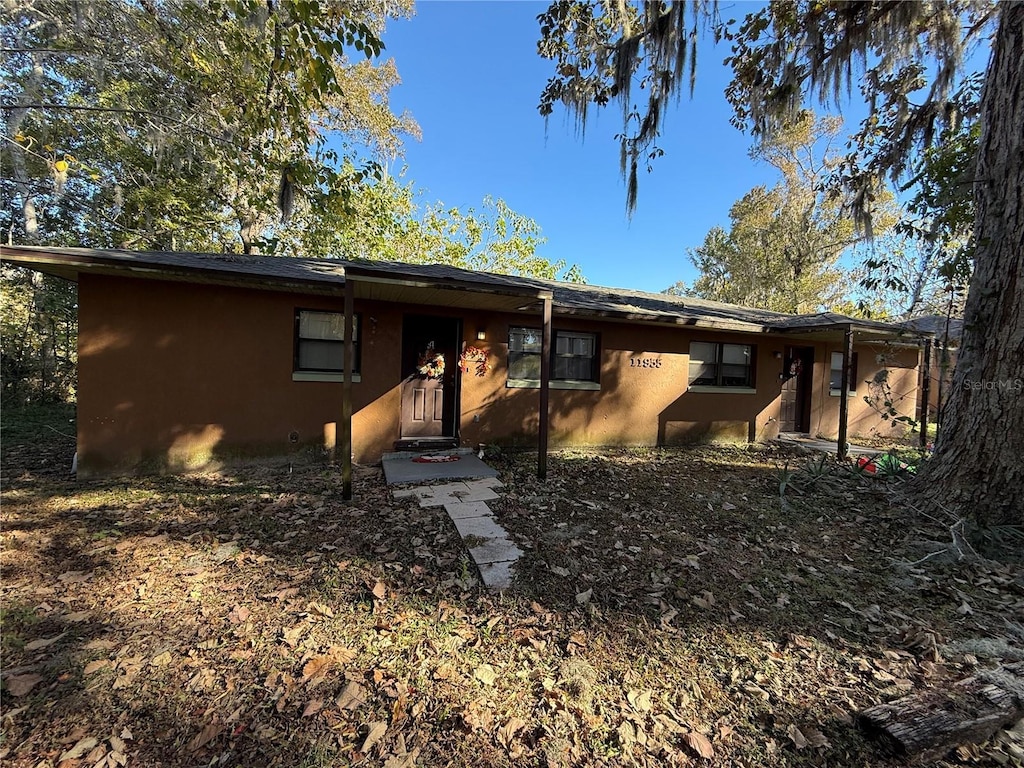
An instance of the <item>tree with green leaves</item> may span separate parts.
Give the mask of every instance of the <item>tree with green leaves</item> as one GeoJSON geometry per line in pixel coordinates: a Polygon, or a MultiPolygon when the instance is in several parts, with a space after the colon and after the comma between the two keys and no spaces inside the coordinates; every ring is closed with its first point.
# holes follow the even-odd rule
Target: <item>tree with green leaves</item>
{"type": "Polygon", "coordinates": [[[386,175],[376,182],[363,184],[353,192],[350,201],[351,212],[341,228],[321,218],[311,209],[299,213],[283,231],[275,249],[282,254],[353,259],[374,259],[426,264],[442,264],[467,269],[505,274],[584,282],[578,265],[567,265],[562,259],[553,263],[536,252],[545,242],[539,223],[515,211],[504,200],[485,197],[481,209],[449,207],[438,201],[422,205],[418,201],[424,195],[411,183],[402,184],[394,176],[386,175]]]}
{"type": "Polygon", "coordinates": [[[825,188],[825,181],[838,161],[831,147],[840,132],[842,122],[834,118],[818,118],[806,111],[781,131],[764,137],[751,152],[751,157],[768,163],[778,171],[781,180],[772,187],[756,186],[731,207],[729,232],[715,226],[708,234],[703,244],[689,253],[700,274],[689,291],[702,298],[791,313],[831,310],[843,303],[851,288],[848,272],[837,265],[842,254],[858,240],[840,199],[825,188]]]}
{"type": "Polygon", "coordinates": [[[977,47],[992,46],[980,83],[978,152],[972,159],[974,270],[965,307],[963,345],[933,458],[919,477],[918,492],[933,505],[948,507],[983,524],[1024,523],[1024,409],[1021,405],[1024,364],[1024,246],[1024,78],[1024,3],[953,0],[918,2],[774,0],[737,20],[720,18],[711,2],[600,2],[596,0],[559,0],[540,16],[540,55],[554,60],[554,72],[542,95],[540,109],[547,115],[560,103],[585,122],[593,107],[618,102],[623,114],[619,159],[627,178],[627,207],[637,204],[637,172],[663,152],[658,143],[667,109],[695,79],[697,47],[703,29],[729,44],[733,79],[726,92],[735,109],[735,122],[760,136],[770,134],[813,100],[836,107],[858,87],[869,109],[834,180],[849,194],[858,224],[870,234],[875,200],[884,178],[901,179],[927,148],[962,121],[954,96],[972,74],[963,68],[977,47]],[[633,102],[639,85],[643,98],[633,102]]]}
{"type": "Polygon", "coordinates": [[[295,0],[218,0],[176,3],[132,2],[80,3],[69,0],[10,2],[2,29],[4,56],[2,105],[4,116],[2,225],[9,240],[139,248],[258,251],[299,206],[312,206],[323,219],[343,220],[352,189],[378,172],[378,159],[396,154],[402,133],[416,130],[411,120],[391,114],[385,96],[398,77],[392,62],[373,63],[382,48],[380,37],[386,17],[409,10],[403,3],[320,3],[295,0]],[[327,139],[340,136],[340,147],[327,139]]]}

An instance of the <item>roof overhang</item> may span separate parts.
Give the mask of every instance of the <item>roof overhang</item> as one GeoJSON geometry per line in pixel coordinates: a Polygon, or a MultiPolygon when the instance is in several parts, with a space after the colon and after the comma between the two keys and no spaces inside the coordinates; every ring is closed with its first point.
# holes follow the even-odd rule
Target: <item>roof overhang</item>
{"type": "Polygon", "coordinates": [[[932,334],[912,332],[882,323],[869,322],[827,323],[791,328],[773,329],[773,332],[818,341],[840,341],[848,330],[852,332],[856,341],[872,341],[920,347],[932,334]]]}
{"type": "MultiPolygon", "coordinates": [[[[443,277],[430,277],[394,269],[393,265],[365,266],[322,260],[320,269],[298,269],[270,272],[253,270],[251,258],[209,254],[209,260],[198,266],[172,254],[78,248],[52,248],[33,246],[0,246],[0,257],[3,261],[75,282],[84,274],[128,277],[342,297],[346,278],[352,282],[356,299],[462,308],[512,311],[539,308],[542,300],[551,298],[551,291],[531,287],[443,277]]],[[[200,255],[191,253],[192,262],[197,262],[200,255]]],[[[283,259],[278,263],[288,266],[288,260],[283,259]]]]}

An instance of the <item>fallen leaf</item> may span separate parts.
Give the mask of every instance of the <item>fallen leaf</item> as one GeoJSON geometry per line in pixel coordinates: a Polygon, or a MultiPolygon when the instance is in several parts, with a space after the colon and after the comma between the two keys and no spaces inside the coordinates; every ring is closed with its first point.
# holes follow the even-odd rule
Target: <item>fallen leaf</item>
{"type": "Polygon", "coordinates": [[[366,703],[366,689],[362,685],[355,681],[349,680],[336,699],[335,702],[339,709],[346,710],[356,709],[366,703]]]}
{"type": "Polygon", "coordinates": [[[815,747],[829,747],[830,743],[828,740],[820,730],[812,726],[813,727],[803,727],[802,732],[810,746],[815,747]]]}
{"type": "Polygon", "coordinates": [[[86,737],[81,739],[72,747],[61,755],[58,759],[58,763],[68,760],[74,760],[82,757],[92,750],[99,744],[99,740],[93,737],[86,737]]]}
{"type": "Polygon", "coordinates": [[[190,740],[187,746],[188,751],[193,752],[197,751],[207,744],[214,740],[225,728],[222,724],[214,722],[206,725],[190,740]]]}
{"type": "Polygon", "coordinates": [[[481,664],[474,672],[474,677],[480,681],[485,685],[492,685],[496,679],[496,672],[490,664],[481,664]]]}
{"type": "Polygon", "coordinates": [[[519,757],[523,754],[523,746],[515,739],[515,735],[526,726],[526,722],[518,718],[512,717],[505,725],[498,729],[497,736],[499,743],[509,751],[511,758],[515,759],[519,757]]]}
{"type": "Polygon", "coordinates": [[[307,607],[309,614],[315,617],[322,618],[331,618],[335,615],[333,609],[329,606],[316,602],[310,602],[307,607]]]}
{"type": "Polygon", "coordinates": [[[552,566],[550,569],[553,574],[564,577],[569,577],[570,573],[569,569],[559,566],[552,566]]]}
{"type": "Polygon", "coordinates": [[[620,724],[617,729],[618,742],[627,752],[636,740],[636,730],[633,724],[628,720],[623,720],[620,724]]]}
{"type": "Polygon", "coordinates": [[[39,639],[28,643],[24,646],[24,650],[29,651],[33,651],[45,648],[57,642],[66,636],[66,632],[51,638],[45,639],[39,639]]]}
{"type": "Polygon", "coordinates": [[[365,754],[378,742],[383,738],[387,730],[387,723],[383,721],[378,721],[370,724],[368,732],[362,745],[359,751],[365,754]]]}
{"type": "Polygon", "coordinates": [[[303,667],[302,674],[302,681],[310,688],[317,686],[325,680],[328,673],[334,665],[334,658],[328,654],[311,658],[303,667]]]}
{"type": "Polygon", "coordinates": [[[166,666],[172,662],[173,658],[172,654],[168,651],[164,651],[151,659],[150,664],[153,666],[166,666]]]}
{"type": "Polygon", "coordinates": [[[17,697],[25,695],[30,692],[33,687],[43,680],[43,676],[33,673],[32,674],[18,675],[7,678],[6,683],[8,692],[17,697]]]}
{"type": "Polygon", "coordinates": [[[298,643],[307,628],[305,624],[298,624],[293,627],[282,631],[282,638],[288,646],[294,648],[298,643]]]}
{"type": "Polygon", "coordinates": [[[308,702],[302,713],[302,717],[309,717],[315,715],[323,709],[324,705],[324,699],[316,699],[308,702]]]}
{"type": "Polygon", "coordinates": [[[709,739],[702,734],[695,732],[688,732],[684,738],[686,742],[700,757],[709,759],[714,757],[714,749],[709,739]]]}
{"type": "Polygon", "coordinates": [[[378,580],[375,584],[371,590],[373,597],[377,600],[383,600],[386,595],[386,587],[382,581],[378,580]]]}
{"type": "Polygon", "coordinates": [[[351,649],[347,647],[338,645],[334,645],[329,648],[327,654],[339,665],[345,665],[354,660],[357,654],[351,649]]]}
{"type": "Polygon", "coordinates": [[[229,621],[234,624],[242,624],[250,617],[251,611],[246,607],[239,605],[235,605],[230,612],[228,616],[229,621]]]}
{"type": "Polygon", "coordinates": [[[631,690],[626,693],[627,700],[634,709],[639,712],[649,712],[652,708],[652,691],[648,690],[640,692],[631,690]]]}
{"type": "Polygon", "coordinates": [[[92,615],[91,611],[85,610],[87,611],[79,611],[64,615],[63,620],[74,623],[79,623],[88,620],[92,615]]]}
{"type": "Polygon", "coordinates": [[[582,605],[586,604],[591,600],[593,592],[592,587],[583,592],[576,594],[575,599],[578,604],[582,605]]]}
{"type": "Polygon", "coordinates": [[[102,669],[112,666],[112,662],[110,660],[102,659],[90,662],[83,668],[83,674],[86,676],[92,675],[102,669]]]}
{"type": "Polygon", "coordinates": [[[799,750],[806,748],[809,744],[807,739],[799,728],[794,724],[790,724],[787,729],[787,734],[792,741],[796,749],[799,750]]]}

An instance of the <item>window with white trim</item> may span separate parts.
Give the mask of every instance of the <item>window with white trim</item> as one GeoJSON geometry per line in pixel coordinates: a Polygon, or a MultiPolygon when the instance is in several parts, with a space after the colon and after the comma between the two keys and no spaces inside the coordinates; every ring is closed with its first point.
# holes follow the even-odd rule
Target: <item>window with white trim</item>
{"type": "MultiPolygon", "coordinates": [[[[838,396],[841,391],[843,356],[843,352],[832,352],[830,359],[830,394],[838,396]]],[[[858,361],[856,351],[851,355],[850,374],[848,384],[848,394],[852,395],[856,393],[857,383],[857,367],[858,361]]]]}
{"type": "Polygon", "coordinates": [[[751,345],[695,341],[690,343],[689,354],[689,386],[694,387],[719,387],[754,388],[754,359],[755,347],[751,345]]]}
{"type": "MultiPolygon", "coordinates": [[[[598,336],[594,333],[571,331],[553,330],[551,380],[562,382],[598,382],[598,336]]],[[[519,327],[511,327],[509,331],[509,348],[508,379],[527,382],[539,382],[542,347],[542,335],[539,329],[519,327]]]]}
{"type": "MultiPolygon", "coordinates": [[[[344,313],[314,310],[300,310],[296,310],[295,321],[296,333],[295,338],[294,371],[298,373],[311,373],[342,374],[344,370],[344,313]]],[[[353,373],[359,373],[359,329],[358,314],[353,319],[353,342],[355,353],[353,363],[353,373]]]]}

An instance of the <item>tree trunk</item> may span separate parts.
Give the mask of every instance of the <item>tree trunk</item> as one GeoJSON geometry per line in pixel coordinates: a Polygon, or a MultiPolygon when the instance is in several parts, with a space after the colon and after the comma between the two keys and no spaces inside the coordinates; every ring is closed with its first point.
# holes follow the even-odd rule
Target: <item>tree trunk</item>
{"type": "Polygon", "coordinates": [[[949,690],[931,690],[868,708],[861,713],[858,719],[865,731],[880,738],[896,753],[913,756],[922,761],[937,759],[959,744],[982,742],[999,730],[1016,722],[1024,713],[1024,662],[1018,662],[960,681],[949,690]]]}
{"type": "Polygon", "coordinates": [[[976,262],[965,309],[961,351],[936,443],[936,454],[919,477],[918,490],[934,503],[971,517],[981,525],[1024,524],[1024,276],[1024,48],[1024,2],[1000,4],[1000,21],[981,99],[981,136],[974,194],[976,205],[975,233],[977,245],[976,262]]]}

